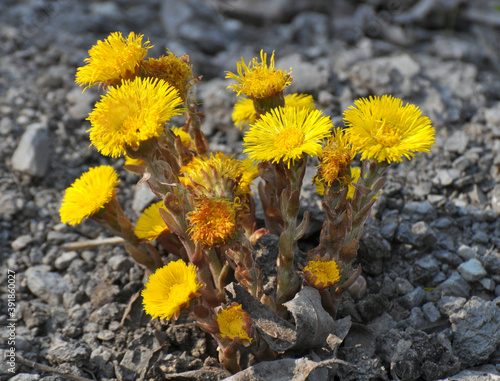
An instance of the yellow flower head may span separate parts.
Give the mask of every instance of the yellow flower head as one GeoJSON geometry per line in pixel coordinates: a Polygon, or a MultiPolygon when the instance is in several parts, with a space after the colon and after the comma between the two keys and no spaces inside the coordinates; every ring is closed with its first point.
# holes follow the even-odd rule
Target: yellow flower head
{"type": "Polygon", "coordinates": [[[290,166],[290,161],[301,159],[304,154],[313,155],[320,155],[322,150],[321,141],[330,134],[331,122],[329,118],[321,115],[321,111],[317,110],[301,109],[294,107],[278,107],[265,114],[251,126],[244,137],[245,151],[253,161],[271,161],[275,163],[282,160],[290,166]]]}
{"type": "MultiPolygon", "coordinates": [[[[355,188],[353,184],[357,182],[358,181],[360,177],[361,171],[360,167],[355,167],[351,168],[351,174],[350,179],[351,179],[348,184],[348,192],[346,196],[347,198],[352,199],[354,195],[355,188]]],[[[319,181],[317,177],[314,178],[314,183],[316,186],[316,191],[320,196],[324,195],[324,191],[325,187],[323,182],[319,181]]]]}
{"type": "Polygon", "coordinates": [[[134,231],[137,237],[149,241],[153,240],[157,238],[163,233],[169,231],[169,230],[165,222],[159,213],[159,209],[164,206],[163,201],[160,201],[153,204],[145,210],[141,216],[138,220],[134,229],[134,231]]]}
{"type": "Polygon", "coordinates": [[[209,247],[219,246],[228,243],[233,237],[237,229],[236,210],[234,204],[226,199],[216,198],[212,199],[207,197],[199,197],[195,203],[195,209],[188,213],[187,218],[189,222],[189,232],[192,238],[196,243],[200,243],[209,247]]]}
{"type": "Polygon", "coordinates": [[[258,169],[252,161],[248,159],[241,161],[228,156],[221,152],[217,152],[214,156],[213,152],[209,158],[195,157],[186,165],[180,168],[180,172],[186,175],[180,178],[181,183],[186,187],[190,189],[193,194],[233,198],[243,196],[250,192],[250,187],[253,181],[258,175],[258,169]]]}
{"type": "Polygon", "coordinates": [[[165,123],[172,117],[180,114],[183,110],[177,107],[182,103],[176,89],[163,80],[135,78],[131,81],[124,81],[121,87],[111,87],[106,95],[102,97],[88,117],[92,126],[89,130],[91,142],[103,155],[117,157],[125,153],[125,147],[137,148],[140,143],[161,135],[164,130],[165,123]]]}
{"type": "Polygon", "coordinates": [[[187,132],[183,131],[183,129],[179,127],[172,127],[172,132],[181,139],[182,144],[187,148],[189,149],[190,147],[194,146],[194,144],[191,138],[187,132]]]}
{"type": "Polygon", "coordinates": [[[292,80],[291,74],[279,69],[275,69],[274,52],[272,53],[269,66],[267,63],[267,55],[262,49],[260,54],[261,62],[257,63],[257,58],[253,58],[247,66],[242,58],[237,64],[237,74],[226,72],[226,78],[231,78],[236,80],[238,84],[227,86],[237,92],[237,97],[242,93],[248,97],[254,99],[259,99],[271,97],[282,92],[286,86],[290,84],[292,80]]]}
{"type": "Polygon", "coordinates": [[[220,310],[216,317],[219,328],[220,334],[223,339],[227,338],[233,341],[241,341],[251,343],[252,340],[251,335],[252,328],[251,319],[247,312],[241,308],[241,304],[234,303],[230,308],[220,310]]]}
{"type": "Polygon", "coordinates": [[[348,185],[351,181],[350,174],[350,165],[356,155],[356,151],[347,140],[342,129],[337,127],[330,136],[321,156],[321,163],[318,170],[317,177],[322,181],[331,186],[335,179],[344,185],[348,185]]]}
{"type": "Polygon", "coordinates": [[[334,260],[324,261],[318,260],[311,260],[302,270],[303,275],[305,280],[312,286],[320,290],[327,288],[337,283],[340,279],[340,273],[337,262],[334,260]]]}
{"type": "Polygon", "coordinates": [[[188,56],[179,57],[167,50],[167,55],[159,58],[160,59],[151,58],[147,61],[143,61],[141,77],[146,77],[162,79],[164,80],[176,88],[179,92],[179,96],[185,101],[186,95],[190,87],[190,82],[193,78],[192,65],[190,65],[188,56]]]}
{"type": "Polygon", "coordinates": [[[111,166],[100,166],[91,168],[78,179],[67,189],[59,211],[62,222],[72,225],[77,225],[85,218],[92,216],[98,212],[109,202],[116,196],[117,192],[116,186],[119,184],[118,175],[111,166]]]}
{"type": "Polygon", "coordinates": [[[358,99],[355,104],[344,112],[344,120],[347,127],[346,133],[353,146],[362,153],[361,160],[374,159],[380,162],[401,162],[404,157],[410,159],[414,156],[414,152],[430,152],[430,147],[435,143],[435,131],[428,117],[422,116],[419,108],[411,104],[403,105],[402,100],[387,95],[373,97],[358,99]]]}
{"type": "MultiPolygon", "coordinates": [[[[234,107],[232,115],[232,119],[235,125],[241,130],[252,124],[257,120],[258,116],[252,99],[246,98],[239,98],[234,107]]],[[[285,99],[285,105],[289,107],[294,107],[311,109],[315,109],[314,100],[311,95],[294,93],[286,96],[285,99]]]]}
{"type": "Polygon", "coordinates": [[[169,262],[166,266],[157,269],[155,273],[150,276],[145,288],[142,292],[144,310],[154,318],[158,317],[162,319],[176,319],[180,314],[181,308],[188,306],[193,298],[201,295],[197,292],[203,285],[197,281],[196,267],[191,264],[187,265],[183,260],[169,262]]]}
{"type": "Polygon", "coordinates": [[[121,80],[133,78],[136,75],[140,66],[142,60],[146,57],[148,49],[152,47],[147,40],[143,47],[142,42],[143,35],[136,35],[132,31],[126,39],[122,36],[121,32],[113,32],[106,40],[97,42],[89,51],[90,58],[85,59],[86,65],[77,69],[76,82],[81,86],[87,85],[87,88],[96,84],[113,85],[118,85],[121,80]]]}

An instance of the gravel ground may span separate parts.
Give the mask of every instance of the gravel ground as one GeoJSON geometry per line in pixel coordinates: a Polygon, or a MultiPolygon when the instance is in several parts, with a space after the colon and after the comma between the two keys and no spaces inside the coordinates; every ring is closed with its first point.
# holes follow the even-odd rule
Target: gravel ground
{"type": "MultiPolygon", "coordinates": [[[[500,76],[500,13],[490,1],[434,0],[397,1],[369,0],[259,0],[251,3],[238,0],[54,1],[2,0],[0,7],[0,288],[0,380],[218,380],[230,376],[217,365],[214,343],[186,319],[166,327],[142,314],[139,296],[145,271],[131,260],[119,244],[68,250],[62,245],[109,236],[91,220],[72,228],[60,223],[58,212],[64,189],[92,165],[111,164],[122,174],[119,199],[133,221],[152,200],[133,175],[122,171],[123,161],[102,157],[89,144],[86,118],[99,96],[96,90],[82,91],[74,83],[74,75],[92,45],[114,31],[143,33],[155,46],[148,55],[157,58],[167,47],[176,54],[189,53],[196,73],[204,76],[198,94],[206,115],[203,127],[215,151],[241,152],[241,134],[231,124],[230,114],[235,94],[225,90],[224,70],[234,71],[237,59],[255,57],[261,49],[276,50],[277,66],[294,69],[290,92],[309,92],[337,126],[342,124],[342,111],[361,96],[391,94],[419,106],[432,119],[437,139],[431,153],[391,167],[386,185],[367,224],[358,256],[368,283],[368,294],[357,302],[345,296],[337,318],[351,317],[353,323],[342,345],[334,352],[342,364],[327,363],[334,356],[328,349],[292,354],[280,363],[316,362],[308,380],[500,380],[500,76]],[[8,316],[8,288],[15,276],[15,315],[8,316]],[[15,377],[7,357],[14,327],[16,355],[15,377]]],[[[318,200],[310,189],[304,189],[304,202],[313,210],[318,200]]],[[[319,220],[313,222],[305,247],[317,237],[319,220]]],[[[276,237],[269,236],[259,243],[272,249],[276,237]]]]}

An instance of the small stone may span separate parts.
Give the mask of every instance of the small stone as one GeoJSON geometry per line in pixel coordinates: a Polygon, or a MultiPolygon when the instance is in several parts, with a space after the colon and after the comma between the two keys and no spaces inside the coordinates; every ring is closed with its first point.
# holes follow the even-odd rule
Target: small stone
{"type": "Polygon", "coordinates": [[[438,286],[441,290],[442,296],[455,296],[468,298],[470,291],[470,287],[466,280],[457,272],[453,272],[449,278],[438,286]]]}
{"type": "Polygon", "coordinates": [[[449,316],[458,311],[462,308],[465,303],[466,303],[467,299],[462,297],[448,296],[444,296],[439,300],[438,305],[439,311],[444,314],[448,316],[449,316]]]}
{"type": "Polygon", "coordinates": [[[423,221],[420,221],[412,225],[411,230],[412,235],[411,239],[413,244],[417,247],[422,248],[427,248],[433,246],[437,241],[437,237],[434,231],[423,221]]]}
{"type": "Polygon", "coordinates": [[[114,272],[115,271],[127,272],[132,266],[134,266],[134,262],[128,257],[121,255],[115,255],[108,259],[108,264],[114,272]]]}
{"type": "Polygon", "coordinates": [[[484,278],[479,281],[479,282],[486,290],[490,291],[494,291],[495,290],[496,282],[489,278],[484,278]]]}
{"type": "Polygon", "coordinates": [[[497,249],[487,252],[482,259],[483,264],[486,270],[492,274],[496,275],[500,275],[500,253],[497,249]]]}
{"type": "Polygon", "coordinates": [[[495,288],[495,295],[498,297],[500,297],[500,285],[497,285],[495,288]]]}
{"type": "Polygon", "coordinates": [[[433,205],[439,204],[440,203],[446,200],[446,196],[442,195],[429,194],[427,197],[428,202],[433,205]]]}
{"type": "Polygon", "coordinates": [[[470,367],[484,363],[500,344],[500,337],[498,329],[500,322],[500,308],[492,302],[486,301],[474,295],[460,310],[451,315],[449,319],[452,325],[453,335],[452,347],[460,359],[463,365],[470,367]]]}
{"type": "Polygon", "coordinates": [[[328,82],[329,76],[329,70],[320,64],[307,62],[303,61],[302,54],[294,53],[280,59],[276,62],[276,67],[288,68],[293,67],[293,80],[290,86],[290,92],[308,93],[322,87],[322,85],[328,82]]]}
{"type": "Polygon", "coordinates": [[[436,307],[433,302],[428,302],[423,305],[422,309],[425,316],[431,323],[438,321],[441,315],[439,311],[436,307]]]}
{"type": "Polygon", "coordinates": [[[410,269],[410,281],[414,284],[425,284],[429,282],[436,276],[439,271],[439,267],[440,265],[439,261],[432,256],[428,255],[418,259],[410,269]]]}
{"type": "Polygon", "coordinates": [[[457,130],[450,136],[446,140],[445,149],[451,152],[455,152],[460,154],[464,153],[467,147],[469,140],[468,135],[462,130],[457,130]]]}
{"type": "Polygon", "coordinates": [[[464,156],[459,156],[452,164],[453,168],[454,168],[460,171],[465,171],[470,165],[470,161],[464,156]]]}
{"type": "Polygon", "coordinates": [[[473,242],[485,245],[489,243],[490,239],[490,236],[486,233],[483,231],[477,231],[473,236],[472,238],[473,242]]]}
{"type": "Polygon", "coordinates": [[[473,258],[462,264],[457,268],[459,272],[466,281],[470,282],[474,282],[479,280],[487,276],[487,272],[486,271],[479,260],[475,258],[473,258]]]}
{"type": "Polygon", "coordinates": [[[456,180],[460,177],[460,171],[455,169],[439,169],[437,172],[436,180],[443,186],[448,186],[450,185],[456,180]]]}
{"type": "Polygon", "coordinates": [[[432,218],[432,215],[435,215],[436,211],[434,206],[432,205],[427,201],[413,201],[406,204],[405,204],[403,212],[405,214],[410,215],[413,213],[417,213],[427,217],[425,218],[432,218]]]}
{"type": "Polygon", "coordinates": [[[29,245],[33,240],[33,236],[29,234],[25,234],[27,235],[22,235],[16,238],[11,244],[12,249],[15,251],[19,251],[23,249],[29,245]]]}
{"type": "Polygon", "coordinates": [[[59,270],[63,270],[67,269],[74,260],[78,258],[78,253],[75,251],[68,251],[70,252],[66,252],[62,253],[59,257],[58,256],[54,263],[55,268],[59,270]]]}
{"type": "Polygon", "coordinates": [[[66,94],[66,98],[70,105],[71,105],[68,110],[68,115],[72,118],[76,120],[83,120],[87,118],[89,114],[92,110],[92,105],[95,103],[96,97],[91,91],[82,92],[81,88],[75,88],[66,94]]]}
{"type": "Polygon", "coordinates": [[[403,296],[398,299],[398,303],[402,306],[408,309],[412,309],[411,308],[420,306],[424,300],[426,295],[424,290],[420,287],[416,287],[413,291],[403,296]]]}
{"type": "Polygon", "coordinates": [[[137,375],[146,367],[151,357],[152,352],[149,348],[142,346],[137,346],[127,350],[120,364],[122,368],[124,368],[125,372],[132,376],[137,375]]]}
{"type": "Polygon", "coordinates": [[[9,117],[5,117],[0,120],[0,135],[6,135],[10,134],[13,128],[13,123],[12,119],[8,118],[9,117]]]}
{"type": "Polygon", "coordinates": [[[408,294],[414,290],[414,286],[406,279],[401,277],[397,277],[394,282],[396,291],[401,295],[405,295],[408,294]]]}
{"type": "Polygon", "coordinates": [[[62,302],[62,296],[68,290],[68,286],[64,278],[60,274],[52,272],[47,272],[47,266],[37,266],[31,267],[26,271],[27,286],[32,293],[52,306],[59,306],[62,302]]]}
{"type": "Polygon", "coordinates": [[[144,183],[138,184],[135,188],[132,204],[132,208],[136,215],[140,216],[145,208],[155,201],[159,201],[157,196],[154,195],[149,186],[145,181],[144,183]]]}
{"type": "Polygon", "coordinates": [[[82,365],[88,362],[90,355],[91,351],[89,347],[86,343],[80,343],[67,342],[60,340],[56,340],[56,342],[48,349],[46,357],[52,364],[58,364],[70,362],[71,363],[76,363],[76,365],[82,365]]]}
{"type": "Polygon", "coordinates": [[[28,126],[21,138],[17,147],[11,159],[12,168],[15,170],[29,174],[29,175],[43,177],[47,172],[49,167],[52,150],[51,142],[52,140],[47,125],[42,123],[38,123],[28,126]]]}
{"type": "Polygon", "coordinates": [[[476,252],[468,246],[466,245],[461,245],[457,251],[457,253],[462,259],[467,260],[474,258],[478,257],[477,256],[476,252]]]}
{"type": "Polygon", "coordinates": [[[500,214],[500,184],[496,184],[491,192],[491,205],[493,210],[498,214],[500,214]]]}
{"type": "Polygon", "coordinates": [[[111,340],[115,337],[115,333],[109,330],[102,330],[104,331],[100,331],[97,335],[97,338],[103,340],[103,341],[107,341],[111,340]]]}
{"type": "Polygon", "coordinates": [[[392,210],[384,215],[382,219],[382,225],[380,231],[381,235],[391,242],[394,237],[399,225],[399,212],[396,210],[392,210]]]}

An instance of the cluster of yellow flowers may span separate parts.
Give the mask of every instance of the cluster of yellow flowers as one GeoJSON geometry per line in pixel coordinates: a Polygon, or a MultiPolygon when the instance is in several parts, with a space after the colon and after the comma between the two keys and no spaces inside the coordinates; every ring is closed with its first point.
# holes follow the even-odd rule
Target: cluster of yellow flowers
{"type": "Polygon", "coordinates": [[[126,241],[126,249],[135,260],[147,268],[149,279],[142,293],[145,312],[155,317],[174,320],[182,313],[190,314],[200,328],[211,334],[218,343],[221,362],[228,369],[234,372],[242,368],[235,350],[249,350],[257,360],[267,358],[269,349],[252,324],[251,311],[228,299],[224,286],[235,280],[252,295],[279,315],[287,317],[283,304],[294,297],[302,286],[311,286],[320,291],[323,304],[333,316],[340,296],[360,277],[361,267],[352,268],[364,224],[377,195],[385,180],[383,174],[390,163],[413,157],[415,152],[428,152],[434,141],[434,131],[428,118],[417,107],[387,95],[358,100],[344,114],[345,128],[334,128],[329,118],[316,109],[312,96],[303,94],[284,95],[284,90],[292,81],[291,72],[275,68],[274,51],[269,62],[264,52],[246,64],[243,60],[237,63],[237,73],[226,73],[238,83],[229,86],[239,97],[233,112],[234,124],[244,131],[244,151],[249,159],[239,160],[220,152],[210,152],[207,140],[200,128],[202,120],[194,96],[194,85],[201,79],[194,75],[187,56],[178,57],[169,52],[161,58],[145,60],[151,44],[142,42],[144,36],[131,33],[126,39],[118,31],[91,48],[86,65],[78,69],[75,81],[86,88],[97,85],[106,91],[89,116],[91,142],[101,154],[115,158],[126,154],[126,170],[139,174],[160,200],[147,208],[133,227],[116,200],[118,175],[111,166],[93,167],[67,189],[60,210],[61,221],[72,225],[79,224],[85,217],[93,219],[126,241]],[[298,223],[299,198],[308,156],[318,156],[320,163],[314,180],[327,213],[318,247],[307,252],[307,264],[295,263],[294,254],[308,224],[308,214],[298,223]],[[276,289],[273,295],[263,294],[260,270],[252,255],[252,244],[261,236],[269,233],[280,234],[276,289]],[[258,191],[265,212],[266,228],[257,228],[251,184],[260,175],[258,191]],[[182,127],[169,127],[170,118],[184,115],[185,123],[182,127]],[[164,265],[161,248],[180,258],[164,265]],[[358,152],[361,156],[362,167],[352,166],[358,152]]]}

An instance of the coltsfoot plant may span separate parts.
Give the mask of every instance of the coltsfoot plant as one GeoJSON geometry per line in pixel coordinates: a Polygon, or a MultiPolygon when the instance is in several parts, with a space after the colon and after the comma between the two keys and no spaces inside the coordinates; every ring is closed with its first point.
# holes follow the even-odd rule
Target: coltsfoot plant
{"type": "Polygon", "coordinates": [[[238,97],[233,114],[234,124],[243,131],[245,159],[241,160],[221,152],[211,152],[207,139],[200,128],[203,118],[195,98],[195,85],[202,79],[193,74],[188,55],[179,57],[167,51],[163,57],[145,59],[151,43],[143,41],[143,36],[131,33],[125,38],[118,31],[91,48],[85,65],[77,70],[76,82],[84,87],[98,86],[104,93],[89,116],[91,144],[103,155],[115,158],[125,155],[125,169],[138,174],[158,198],[133,225],[125,215],[116,198],[119,180],[114,167],[106,165],[89,169],[67,189],[60,210],[61,220],[73,226],[86,218],[91,218],[125,241],[125,249],[138,263],[146,268],[149,278],[142,293],[144,310],[154,318],[175,322],[180,314],[189,314],[196,325],[217,341],[220,361],[230,372],[237,372],[253,361],[270,360],[288,348],[323,346],[327,335],[311,340],[299,340],[287,346],[282,344],[289,338],[279,336],[280,330],[268,331],[270,322],[282,322],[286,328],[299,319],[291,301],[302,293],[316,296],[331,322],[343,293],[347,290],[361,295],[366,287],[360,266],[353,267],[364,225],[385,181],[384,173],[391,163],[413,158],[415,152],[429,152],[436,135],[429,120],[417,107],[387,95],[359,99],[344,112],[344,128],[334,128],[329,118],[316,109],[311,95],[283,93],[292,80],[292,72],[275,68],[274,53],[269,57],[263,52],[247,64],[242,60],[237,63],[237,73],[226,73],[235,83],[229,86],[238,97]],[[297,242],[305,233],[310,218],[307,211],[299,222],[299,200],[307,162],[312,155],[318,157],[319,163],[314,179],[326,216],[317,247],[309,251],[305,263],[297,263],[297,242]],[[271,233],[279,235],[279,253],[276,259],[276,283],[273,292],[264,293],[261,272],[254,258],[253,245],[260,236],[271,233]],[[265,215],[265,228],[256,225],[254,196],[250,192],[252,182],[259,177],[258,193],[265,215]],[[168,124],[172,117],[184,115],[184,125],[175,127],[168,124]],[[165,251],[179,258],[165,263],[165,251]],[[353,162],[358,154],[362,165],[356,167],[353,162]]]}

